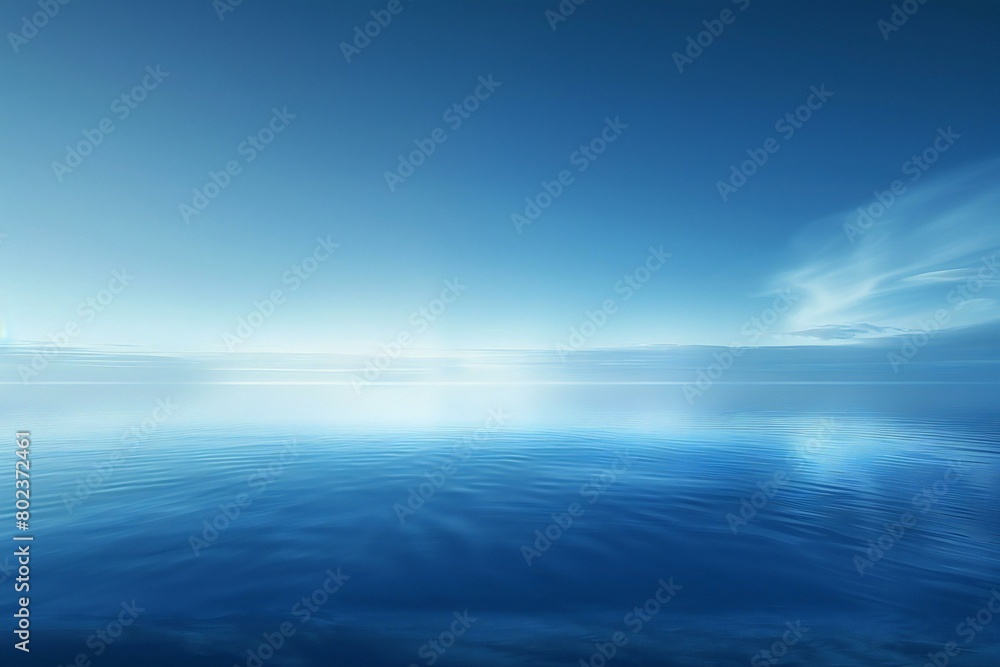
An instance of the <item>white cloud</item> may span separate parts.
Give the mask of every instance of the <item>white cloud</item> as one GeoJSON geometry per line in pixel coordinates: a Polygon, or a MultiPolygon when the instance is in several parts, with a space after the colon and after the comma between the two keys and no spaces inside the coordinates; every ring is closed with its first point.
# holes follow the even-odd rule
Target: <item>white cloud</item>
{"type": "Polygon", "coordinates": [[[1000,266],[997,259],[1000,246],[1000,161],[995,161],[950,177],[911,185],[869,228],[849,239],[844,226],[856,225],[859,215],[857,208],[810,226],[806,244],[824,249],[812,251],[800,264],[775,276],[774,286],[789,287],[802,298],[787,320],[789,334],[828,341],[891,335],[922,328],[922,324],[943,308],[949,313],[946,329],[1000,320],[995,298],[1000,292],[1000,266]]]}

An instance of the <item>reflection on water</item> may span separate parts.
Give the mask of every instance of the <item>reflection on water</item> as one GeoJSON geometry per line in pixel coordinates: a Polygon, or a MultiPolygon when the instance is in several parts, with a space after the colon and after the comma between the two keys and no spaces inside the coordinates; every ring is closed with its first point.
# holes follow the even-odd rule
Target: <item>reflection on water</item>
{"type": "MultiPolygon", "coordinates": [[[[581,665],[924,665],[932,656],[970,667],[1000,665],[990,599],[1000,587],[1000,445],[991,384],[940,368],[936,380],[900,383],[718,384],[695,406],[684,401],[680,384],[650,379],[678,372],[669,356],[653,364],[592,360],[594,368],[497,364],[485,371],[466,359],[436,366],[438,377],[409,385],[372,386],[357,394],[349,384],[304,382],[310,366],[302,359],[243,361],[109,358],[60,360],[36,383],[9,385],[2,391],[14,417],[3,428],[33,431],[33,664],[69,665],[81,654],[95,665],[581,665]],[[136,617],[126,628],[113,625],[128,608],[136,617]],[[960,656],[946,656],[948,641],[963,648],[960,656]]],[[[9,505],[0,520],[11,526],[9,505]]]]}
{"type": "MultiPolygon", "coordinates": [[[[37,626],[58,634],[64,662],[86,649],[85,638],[133,598],[145,611],[116,649],[165,641],[167,654],[201,655],[209,664],[246,663],[247,651],[286,620],[298,630],[267,664],[427,664],[435,649],[420,646],[450,629],[456,612],[476,619],[441,657],[441,664],[579,664],[621,631],[629,642],[616,649],[615,664],[742,664],[782,639],[790,623],[802,632],[781,664],[910,664],[958,638],[956,626],[983,606],[1000,584],[996,420],[965,420],[961,423],[807,415],[725,418],[657,436],[607,432],[525,431],[503,425],[492,430],[397,433],[239,433],[162,430],[136,445],[84,436],[50,447],[36,440],[37,626]],[[326,581],[329,571],[347,576],[342,586],[302,624],[292,609],[326,581]],[[660,582],[676,585],[676,595],[650,615],[660,582]]],[[[962,665],[998,664],[993,627],[969,643],[962,665]]]]}

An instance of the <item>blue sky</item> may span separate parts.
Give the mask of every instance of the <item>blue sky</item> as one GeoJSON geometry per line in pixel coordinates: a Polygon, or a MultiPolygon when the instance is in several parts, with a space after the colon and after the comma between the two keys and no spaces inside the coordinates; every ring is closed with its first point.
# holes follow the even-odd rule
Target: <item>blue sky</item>
{"type": "Polygon", "coordinates": [[[968,286],[1000,246],[997,229],[999,9],[989,2],[927,2],[885,39],[877,23],[892,16],[892,3],[587,2],[553,30],[546,15],[558,2],[400,2],[401,11],[348,63],[340,47],[389,3],[245,1],[221,19],[211,2],[70,2],[27,40],[12,39],[39,4],[16,0],[1,8],[0,84],[6,109],[1,158],[0,325],[7,341],[46,341],[71,327],[73,345],[125,344],[164,350],[223,350],[226,336],[276,289],[283,297],[240,349],[365,350],[409,332],[420,348],[553,348],[610,299],[615,307],[586,347],[672,343],[726,345],[746,338],[743,328],[790,288],[797,296],[757,344],[826,343],[912,331],[945,304],[948,328],[995,321],[997,274],[987,271],[978,290],[968,286]],[[565,169],[573,178],[540,217],[518,232],[511,218],[565,169]],[[438,128],[447,139],[392,192],[384,175],[438,128]],[[717,185],[771,137],[778,147],[724,202],[717,185]],[[232,161],[239,170],[203,211],[186,219],[179,208],[232,161]],[[732,21],[680,73],[673,57],[726,9],[732,21]],[[860,235],[844,229],[898,180],[901,194],[860,235]],[[790,135],[774,124],[824,87],[830,93],[790,135]],[[600,136],[610,118],[621,129],[603,152],[580,170],[579,148],[600,136]],[[317,249],[319,238],[338,246],[305,281],[285,278],[317,249]],[[102,295],[121,269],[135,277],[91,318],[79,304],[102,295]],[[618,289],[661,246],[671,257],[635,290],[618,289]],[[102,139],[72,172],[52,167],[86,136],[102,139]],[[416,314],[439,299],[449,279],[466,287],[434,320],[416,314]],[[483,98],[458,128],[443,115],[478,89],[483,98]],[[271,123],[277,108],[282,128],[262,151],[242,143],[271,123]],[[939,156],[927,169],[906,164],[937,141],[939,156]],[[115,101],[146,81],[145,100],[115,101]],[[948,296],[964,285],[969,296],[959,308],[948,296]],[[499,83],[486,95],[480,77],[499,83]]]}

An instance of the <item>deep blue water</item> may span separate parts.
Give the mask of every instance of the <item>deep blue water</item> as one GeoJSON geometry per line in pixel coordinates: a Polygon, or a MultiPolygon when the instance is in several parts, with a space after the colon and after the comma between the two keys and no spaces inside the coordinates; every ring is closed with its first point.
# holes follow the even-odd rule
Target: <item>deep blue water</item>
{"type": "MultiPolygon", "coordinates": [[[[345,379],[358,360],[294,357],[192,359],[127,355],[62,355],[29,383],[19,382],[14,368],[33,351],[7,350],[3,425],[13,461],[15,429],[32,432],[31,655],[13,651],[13,540],[0,557],[5,624],[4,665],[381,666],[635,665],[725,667],[738,665],[995,667],[1000,664],[1000,625],[989,605],[1000,585],[1000,422],[993,362],[942,358],[930,349],[898,375],[885,364],[885,350],[845,349],[841,365],[795,360],[795,352],[754,351],[692,402],[681,393],[712,353],[664,350],[575,357],[569,364],[545,358],[480,355],[474,359],[402,360],[375,385],[357,394],[345,379]],[[949,641],[962,653],[946,655],[949,641]]],[[[3,504],[0,523],[13,536],[12,503],[3,504]]],[[[13,490],[13,465],[0,478],[13,490]]]]}
{"type": "Polygon", "coordinates": [[[579,665],[620,632],[611,665],[771,665],[759,652],[775,645],[782,665],[921,665],[949,641],[961,642],[964,652],[952,661],[969,667],[1000,664],[998,624],[985,626],[967,644],[955,627],[983,607],[1000,584],[1000,467],[996,419],[964,416],[961,420],[823,414],[731,414],[657,433],[565,429],[557,432],[500,427],[473,440],[469,429],[275,433],[163,427],[134,447],[90,434],[34,442],[36,532],[33,595],[37,664],[70,664],[80,652],[95,664],[247,664],[248,654],[287,621],[295,631],[264,665],[496,665],[579,665]],[[90,635],[109,624],[132,599],[143,611],[99,657],[90,635]],[[860,574],[856,560],[905,516],[907,525],[860,574]],[[337,590],[307,615],[295,604],[324,585],[337,590]],[[463,632],[441,653],[426,644],[453,628],[463,632]],[[425,501],[414,512],[400,511],[424,482],[425,501]],[[104,475],[85,480],[117,450],[124,454],[104,475]],[[548,528],[552,545],[535,539],[548,528]]]}

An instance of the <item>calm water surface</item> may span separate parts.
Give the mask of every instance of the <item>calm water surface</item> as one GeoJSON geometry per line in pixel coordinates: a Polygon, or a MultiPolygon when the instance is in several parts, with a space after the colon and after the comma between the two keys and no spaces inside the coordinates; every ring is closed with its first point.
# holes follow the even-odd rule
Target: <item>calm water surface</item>
{"type": "Polygon", "coordinates": [[[727,414],[690,420],[674,427],[529,430],[508,424],[491,428],[338,429],[188,428],[165,423],[135,442],[97,427],[35,438],[33,598],[36,664],[69,665],[81,654],[95,665],[581,665],[922,665],[952,640],[963,649],[949,664],[977,667],[1000,665],[1000,623],[985,623],[990,599],[1000,588],[1000,433],[996,416],[868,415],[855,413],[727,414]],[[115,638],[115,619],[136,619],[115,638]],[[963,622],[979,613],[979,631],[963,622]]]}

